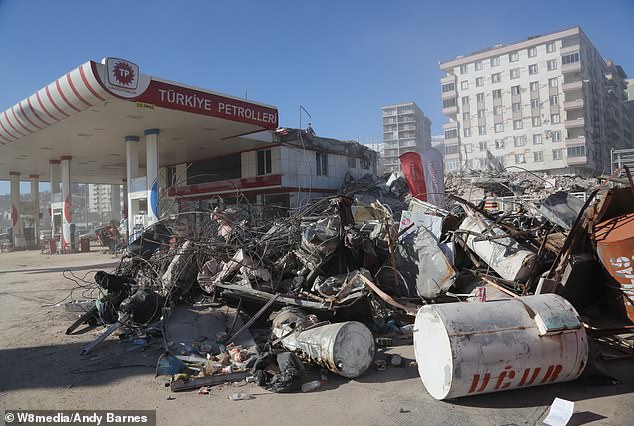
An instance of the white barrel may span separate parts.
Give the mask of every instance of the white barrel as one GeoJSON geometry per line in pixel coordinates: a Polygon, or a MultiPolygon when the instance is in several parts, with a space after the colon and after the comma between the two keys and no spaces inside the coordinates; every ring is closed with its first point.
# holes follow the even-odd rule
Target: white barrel
{"type": "Polygon", "coordinates": [[[496,226],[488,219],[481,217],[473,217],[467,216],[458,228],[463,231],[475,232],[475,234],[469,234],[466,240],[467,246],[472,250],[488,265],[503,278],[510,281],[526,281],[533,272],[533,267],[537,257],[535,253],[519,243],[513,238],[506,236],[507,232],[496,226]],[[477,241],[478,235],[483,234],[491,236],[487,228],[491,229],[496,238],[489,240],[485,239],[477,241]]]}
{"type": "Polygon", "coordinates": [[[282,340],[282,344],[289,350],[299,350],[304,361],[322,366],[342,376],[349,378],[355,378],[361,376],[372,363],[375,353],[374,339],[370,330],[360,322],[350,321],[341,323],[325,325],[290,335],[282,340]]]}
{"type": "Polygon", "coordinates": [[[556,294],[544,294],[513,299],[498,300],[482,303],[453,303],[422,306],[418,311],[414,327],[414,348],[420,376],[427,391],[438,400],[573,380],[583,372],[588,359],[588,346],[586,334],[575,310],[569,302],[556,294]]]}

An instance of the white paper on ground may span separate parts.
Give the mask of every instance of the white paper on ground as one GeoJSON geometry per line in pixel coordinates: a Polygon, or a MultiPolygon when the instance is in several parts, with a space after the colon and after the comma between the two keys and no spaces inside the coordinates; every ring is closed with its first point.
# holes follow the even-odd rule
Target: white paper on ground
{"type": "Polygon", "coordinates": [[[573,414],[574,410],[574,402],[558,398],[555,399],[551,406],[550,411],[548,415],[543,421],[545,424],[553,426],[565,426],[569,421],[573,414]]]}

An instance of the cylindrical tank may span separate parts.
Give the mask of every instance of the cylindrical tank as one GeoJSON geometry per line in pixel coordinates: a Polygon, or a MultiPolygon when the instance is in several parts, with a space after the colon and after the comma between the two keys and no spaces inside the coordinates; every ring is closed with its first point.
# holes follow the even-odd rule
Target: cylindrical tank
{"type": "Polygon", "coordinates": [[[563,298],[554,294],[544,294],[513,299],[498,300],[482,303],[453,303],[422,306],[417,313],[414,328],[414,348],[420,376],[428,392],[437,400],[573,380],[581,374],[587,362],[588,348],[586,333],[573,307],[563,298]]]}
{"type": "Polygon", "coordinates": [[[460,225],[459,230],[468,232],[465,244],[503,278],[510,281],[526,281],[533,272],[533,267],[537,257],[535,253],[519,243],[513,238],[505,236],[509,233],[494,225],[492,221],[483,217],[467,216],[460,225]],[[487,228],[491,229],[495,238],[490,240],[485,239],[479,240],[478,236],[482,234],[491,236],[487,228]]]}
{"type": "Polygon", "coordinates": [[[634,264],[634,212],[599,223],[595,228],[595,240],[600,261],[607,271],[619,285],[615,290],[623,306],[623,311],[630,321],[634,321],[634,274],[633,270],[634,264]]]}
{"type": "MultiPolygon", "coordinates": [[[[282,341],[283,346],[291,351],[299,350],[304,361],[322,366],[342,376],[349,378],[355,378],[361,376],[372,363],[375,353],[375,349],[373,336],[369,329],[360,322],[350,321],[342,323],[329,324],[294,333],[286,337],[282,341]]],[[[283,329],[274,327],[273,332],[280,337],[286,334],[283,329]]]]}

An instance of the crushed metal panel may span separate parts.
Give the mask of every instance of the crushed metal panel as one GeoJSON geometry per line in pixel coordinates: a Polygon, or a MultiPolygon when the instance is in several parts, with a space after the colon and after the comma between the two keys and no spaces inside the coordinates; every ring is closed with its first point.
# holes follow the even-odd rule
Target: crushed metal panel
{"type": "Polygon", "coordinates": [[[558,225],[568,231],[572,228],[584,205],[584,201],[566,192],[558,192],[551,195],[542,201],[539,211],[547,220],[558,225]]]}
{"type": "Polygon", "coordinates": [[[420,227],[418,230],[414,239],[414,248],[418,256],[418,273],[416,279],[416,289],[419,296],[430,299],[435,298],[448,291],[453,285],[455,281],[456,272],[451,263],[438,245],[434,235],[424,227],[420,227]]]}

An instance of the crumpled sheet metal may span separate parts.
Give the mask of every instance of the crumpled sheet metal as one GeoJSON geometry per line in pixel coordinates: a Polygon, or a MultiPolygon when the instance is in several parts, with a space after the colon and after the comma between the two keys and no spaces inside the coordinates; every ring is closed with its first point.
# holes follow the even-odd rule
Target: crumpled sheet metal
{"type": "Polygon", "coordinates": [[[431,232],[424,227],[419,227],[414,238],[414,249],[418,256],[418,273],[416,277],[416,290],[418,295],[424,298],[431,299],[435,298],[447,292],[453,285],[455,281],[456,272],[451,263],[439,246],[435,237],[431,232]]]}
{"type": "Polygon", "coordinates": [[[486,224],[493,232],[494,236],[501,236],[507,234],[503,230],[493,225],[493,222],[482,217],[467,216],[463,221],[459,228],[461,231],[472,232],[476,235],[469,234],[466,239],[467,246],[472,250],[489,266],[504,279],[511,281],[525,281],[529,278],[537,259],[537,255],[510,237],[499,237],[490,240],[476,241],[477,235],[480,234],[490,235],[489,231],[485,228],[486,224]]]}

